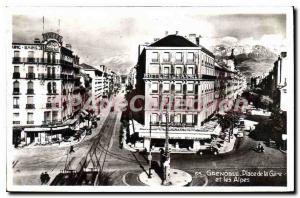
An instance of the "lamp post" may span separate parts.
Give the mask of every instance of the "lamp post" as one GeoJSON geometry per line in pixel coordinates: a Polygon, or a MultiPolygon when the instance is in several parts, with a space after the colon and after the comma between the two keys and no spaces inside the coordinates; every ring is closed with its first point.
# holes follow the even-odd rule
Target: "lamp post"
{"type": "Polygon", "coordinates": [[[149,150],[149,154],[148,158],[149,162],[149,173],[148,178],[151,178],[151,168],[152,160],[151,145],[151,132],[152,126],[151,128],[152,124],[151,117],[150,115],[150,137],[149,150]]]}
{"type": "Polygon", "coordinates": [[[169,115],[167,110],[166,115],[166,128],[165,145],[165,149],[164,154],[165,160],[163,164],[164,170],[163,180],[163,184],[166,185],[169,183],[170,179],[170,157],[169,148],[169,144],[168,123],[169,121],[168,117],[169,115]]]}

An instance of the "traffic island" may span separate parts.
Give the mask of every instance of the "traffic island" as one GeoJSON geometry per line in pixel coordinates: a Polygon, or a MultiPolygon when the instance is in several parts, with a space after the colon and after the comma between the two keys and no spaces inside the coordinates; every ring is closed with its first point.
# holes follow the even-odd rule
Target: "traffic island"
{"type": "Polygon", "coordinates": [[[139,181],[148,186],[187,186],[191,184],[192,180],[192,176],[186,172],[181,170],[175,169],[170,169],[170,179],[168,183],[167,184],[163,184],[161,177],[153,170],[151,176],[151,178],[149,178],[148,173],[144,172],[140,173],[138,177],[139,181]]]}

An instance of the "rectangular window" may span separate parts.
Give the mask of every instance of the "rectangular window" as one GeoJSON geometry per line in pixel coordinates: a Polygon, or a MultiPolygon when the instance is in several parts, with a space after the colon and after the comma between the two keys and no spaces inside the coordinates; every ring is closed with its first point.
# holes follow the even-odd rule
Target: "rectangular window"
{"type": "Polygon", "coordinates": [[[187,91],[191,93],[194,91],[194,84],[189,83],[188,85],[187,83],[187,91]]]}
{"type": "Polygon", "coordinates": [[[182,62],[182,53],[181,52],[177,52],[176,55],[176,61],[178,62],[182,62]]]}
{"type": "Polygon", "coordinates": [[[151,85],[152,94],[153,93],[158,93],[158,83],[154,83],[154,81],[151,85]]]}
{"type": "Polygon", "coordinates": [[[13,113],[13,121],[19,121],[19,113],[13,113]]]}
{"type": "Polygon", "coordinates": [[[176,74],[178,75],[182,74],[182,67],[176,67],[176,74]]]}
{"type": "Polygon", "coordinates": [[[49,122],[51,121],[50,112],[49,111],[45,111],[44,114],[44,121],[49,122]]]}
{"type": "Polygon", "coordinates": [[[158,97],[153,97],[151,101],[152,103],[152,108],[158,108],[159,106],[159,104],[158,99],[159,101],[158,97]]]}
{"type": "Polygon", "coordinates": [[[180,114],[176,114],[174,117],[174,122],[177,123],[181,123],[181,115],[180,114]]]}
{"type": "Polygon", "coordinates": [[[14,66],[14,71],[15,73],[19,73],[19,66],[14,66]]]}
{"type": "Polygon", "coordinates": [[[163,86],[163,90],[166,94],[167,93],[170,91],[170,84],[168,83],[164,83],[163,86]]]}
{"type": "Polygon", "coordinates": [[[181,93],[182,91],[182,84],[178,83],[175,84],[175,89],[176,93],[181,93]]]}
{"type": "Polygon", "coordinates": [[[158,114],[154,113],[152,113],[151,116],[151,122],[154,123],[159,122],[159,118],[158,114]]]}
{"type": "Polygon", "coordinates": [[[152,52],[152,62],[158,62],[158,52],[152,52]]]}
{"type": "Polygon", "coordinates": [[[159,74],[159,65],[158,64],[154,64],[150,66],[149,69],[149,73],[152,74],[159,74]]]}
{"type": "MultiPolygon", "coordinates": [[[[166,117],[167,119],[166,114],[163,114],[162,117],[162,122],[165,123],[166,123],[166,117]]],[[[170,114],[168,117],[168,122],[170,122],[170,114]]]]}
{"type": "Polygon", "coordinates": [[[194,67],[188,67],[187,70],[187,74],[194,74],[194,67]]]}
{"type": "Polygon", "coordinates": [[[29,58],[33,58],[34,56],[34,51],[28,51],[28,56],[29,58]]]}
{"type": "Polygon", "coordinates": [[[182,98],[178,97],[176,97],[174,103],[175,109],[180,109],[184,106],[183,102],[184,100],[182,98]]]}
{"type": "Polygon", "coordinates": [[[16,104],[18,107],[19,103],[19,97],[14,97],[13,99],[13,103],[14,107],[16,104]]]}
{"type": "Polygon", "coordinates": [[[165,74],[169,74],[170,72],[170,68],[168,67],[164,67],[163,73],[165,74]]]}
{"type": "Polygon", "coordinates": [[[34,69],[33,66],[29,66],[28,69],[28,73],[33,73],[34,69]]]}
{"type": "Polygon", "coordinates": [[[33,113],[27,113],[27,121],[30,122],[34,121],[33,118],[33,113]]]}
{"type": "Polygon", "coordinates": [[[190,62],[194,62],[194,53],[193,52],[189,52],[187,55],[187,60],[190,62]]]}
{"type": "Polygon", "coordinates": [[[191,123],[189,124],[193,123],[193,115],[191,114],[187,114],[186,117],[186,123],[191,123]]]}
{"type": "Polygon", "coordinates": [[[18,51],[14,51],[14,57],[20,57],[20,52],[18,51]]]}
{"type": "Polygon", "coordinates": [[[168,62],[170,61],[170,53],[168,52],[164,52],[163,57],[163,61],[168,62]]]}
{"type": "Polygon", "coordinates": [[[53,111],[52,114],[52,119],[53,121],[57,121],[58,119],[58,112],[57,111],[53,111]]]}
{"type": "Polygon", "coordinates": [[[33,96],[27,96],[27,104],[33,104],[33,96]]]}

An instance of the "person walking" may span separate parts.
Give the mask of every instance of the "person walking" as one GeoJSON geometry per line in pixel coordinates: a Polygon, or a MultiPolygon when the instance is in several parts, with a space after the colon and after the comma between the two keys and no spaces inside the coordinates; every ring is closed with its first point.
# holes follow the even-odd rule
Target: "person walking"
{"type": "Polygon", "coordinates": [[[42,186],[45,182],[45,175],[43,171],[40,176],[41,184],[42,186]]]}
{"type": "Polygon", "coordinates": [[[45,179],[45,183],[44,181],[45,184],[49,182],[50,178],[49,174],[48,174],[46,171],[44,175],[45,179]]]}
{"type": "Polygon", "coordinates": [[[74,149],[73,145],[70,146],[70,151],[69,152],[70,154],[74,152],[75,152],[74,149]]]}

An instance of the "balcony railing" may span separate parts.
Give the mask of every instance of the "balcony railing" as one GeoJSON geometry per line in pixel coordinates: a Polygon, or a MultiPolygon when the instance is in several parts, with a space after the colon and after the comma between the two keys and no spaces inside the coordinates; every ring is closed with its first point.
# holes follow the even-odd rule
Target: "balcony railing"
{"type": "Polygon", "coordinates": [[[61,125],[63,122],[56,119],[52,120],[53,121],[50,120],[42,121],[42,124],[45,125],[61,125]]]}
{"type": "Polygon", "coordinates": [[[13,79],[19,79],[20,77],[20,73],[18,72],[14,72],[13,75],[13,79]]]}
{"type": "Polygon", "coordinates": [[[13,95],[19,95],[20,93],[20,89],[18,88],[13,88],[13,95]]]}
{"type": "Polygon", "coordinates": [[[27,121],[27,124],[34,124],[34,121],[27,121]]]}
{"type": "Polygon", "coordinates": [[[19,109],[19,104],[14,104],[13,107],[15,109],[19,109]]]}
{"type": "Polygon", "coordinates": [[[35,58],[31,57],[28,57],[27,60],[28,63],[34,63],[35,62],[35,58]]]}
{"type": "Polygon", "coordinates": [[[59,103],[46,103],[46,108],[48,109],[55,108],[59,108],[59,103]]]}
{"type": "Polygon", "coordinates": [[[27,89],[27,94],[34,94],[34,89],[27,89]]]}
{"type": "Polygon", "coordinates": [[[13,121],[13,124],[20,124],[20,121],[13,121]]]}
{"type": "Polygon", "coordinates": [[[35,109],[35,104],[26,104],[26,109],[35,109]]]}
{"type": "Polygon", "coordinates": [[[13,61],[12,59],[13,63],[20,63],[21,62],[21,58],[19,57],[13,57],[13,61]]]}
{"type": "Polygon", "coordinates": [[[200,77],[196,74],[156,74],[146,73],[145,75],[144,73],[144,78],[148,78],[161,79],[197,79],[200,77]]]}
{"type": "Polygon", "coordinates": [[[26,78],[30,79],[34,79],[35,77],[35,73],[30,72],[26,74],[26,78]]]}

